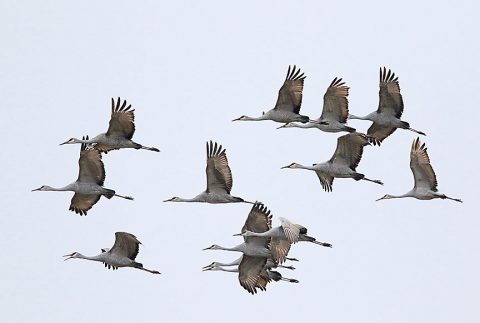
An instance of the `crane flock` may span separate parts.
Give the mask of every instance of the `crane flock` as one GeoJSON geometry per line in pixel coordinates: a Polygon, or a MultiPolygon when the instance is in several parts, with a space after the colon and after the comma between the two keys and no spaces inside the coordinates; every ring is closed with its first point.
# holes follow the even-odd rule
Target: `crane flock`
{"type": "MultiPolygon", "coordinates": [[[[300,114],[302,102],[305,74],[295,66],[289,66],[285,80],[279,91],[275,107],[258,117],[242,116],[232,121],[254,121],[269,120],[283,124],[279,128],[314,128],[331,133],[348,132],[337,138],[336,150],[328,161],[307,166],[295,162],[281,168],[313,170],[318,177],[323,190],[331,193],[334,178],[351,178],[357,181],[363,180],[383,185],[381,180],[368,178],[357,170],[366,146],[378,146],[398,128],[409,130],[421,135],[426,133],[411,128],[409,123],[400,119],[404,109],[398,78],[390,69],[380,68],[378,110],[363,117],[358,117],[349,113],[349,88],[341,78],[335,77],[324,94],[322,114],[317,120],[300,114]],[[346,123],[350,119],[368,120],[373,122],[365,135],[346,123]]],[[[253,205],[240,232],[232,235],[242,237],[244,241],[232,247],[225,247],[215,244],[203,249],[241,252],[241,257],[228,263],[215,262],[203,267],[202,271],[221,271],[237,273],[240,285],[251,294],[266,290],[267,283],[282,281],[292,283],[300,283],[297,279],[284,277],[278,270],[284,269],[295,270],[293,266],[285,265],[285,261],[299,261],[288,256],[294,244],[303,241],[331,249],[333,244],[319,241],[308,234],[305,226],[292,222],[279,216],[280,225],[272,228],[272,213],[262,202],[253,202],[231,195],[233,181],[232,172],[227,161],[226,148],[211,139],[206,144],[206,190],[192,198],[171,197],[163,202],[200,202],[213,204],[228,203],[245,203],[253,205]]],[[[144,146],[131,140],[135,131],[134,109],[120,98],[111,100],[111,117],[107,131],[92,138],[83,135],[82,139],[72,138],[59,145],[80,143],[79,174],[75,182],[59,188],[44,185],[31,191],[74,191],[69,210],[84,216],[103,196],[109,199],[116,197],[133,200],[130,196],[120,195],[113,190],[104,187],[105,171],[102,155],[114,150],[129,148],[160,152],[157,148],[144,146]]],[[[411,197],[421,200],[446,199],[458,202],[463,201],[438,192],[436,175],[432,168],[425,144],[418,137],[413,140],[410,152],[410,165],[414,178],[414,188],[403,195],[385,195],[377,200],[411,197]]],[[[85,256],[77,252],[65,255],[65,259],[83,259],[100,262],[110,269],[130,267],[156,274],[160,272],[146,268],[135,260],[138,254],[140,242],[135,235],[125,232],[115,232],[115,244],[110,248],[102,248],[101,253],[95,256],[85,256]]]]}

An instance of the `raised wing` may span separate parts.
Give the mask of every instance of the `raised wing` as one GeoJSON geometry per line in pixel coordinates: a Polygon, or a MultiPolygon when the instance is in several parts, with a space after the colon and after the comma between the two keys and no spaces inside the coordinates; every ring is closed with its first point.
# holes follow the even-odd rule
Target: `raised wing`
{"type": "Polygon", "coordinates": [[[287,240],[283,239],[280,239],[276,237],[272,237],[270,243],[270,248],[273,260],[279,264],[281,264],[285,261],[288,254],[291,246],[291,242],[287,240]]]}
{"type": "Polygon", "coordinates": [[[344,124],[347,120],[349,112],[348,107],[348,101],[347,97],[349,93],[349,87],[345,86],[345,84],[341,78],[335,78],[330,85],[324,95],[324,101],[323,108],[320,120],[337,121],[344,124]]]}
{"type": "Polygon", "coordinates": [[[281,225],[286,237],[291,243],[295,243],[299,241],[299,237],[301,232],[305,232],[306,234],[306,228],[300,225],[296,224],[293,223],[286,219],[282,217],[278,217],[281,223],[281,225]]]}
{"type": "MultiPolygon", "coordinates": [[[[79,175],[77,181],[88,183],[95,183],[101,186],[103,185],[105,177],[105,172],[104,165],[102,161],[100,151],[96,150],[94,145],[87,144],[82,144],[81,147],[79,162],[79,175]]],[[[88,141],[88,136],[85,136],[81,138],[88,141]]]]}
{"type": "Polygon", "coordinates": [[[363,152],[363,147],[369,144],[368,137],[364,134],[358,133],[356,132],[341,136],[337,140],[337,145],[336,150],[329,162],[331,163],[343,165],[350,167],[354,171],[361,159],[363,152]]]}
{"type": "Polygon", "coordinates": [[[207,179],[207,192],[221,194],[230,194],[233,182],[231,171],[228,162],[225,149],[220,145],[211,141],[207,143],[207,165],[206,169],[207,179]]]}
{"type": "Polygon", "coordinates": [[[319,179],[323,189],[327,192],[331,192],[332,190],[332,186],[334,179],[334,177],[328,174],[323,173],[318,171],[316,171],[316,173],[319,179]]]}
{"type": "Polygon", "coordinates": [[[389,68],[388,73],[385,67],[383,67],[383,71],[380,67],[380,75],[379,106],[376,112],[394,116],[399,119],[402,115],[404,107],[402,96],[400,93],[400,89],[398,79],[393,72],[389,68]]]}
{"type": "Polygon", "coordinates": [[[437,191],[437,181],[435,173],[430,163],[430,161],[425,143],[421,143],[418,137],[412,143],[410,155],[410,167],[413,173],[414,177],[415,184],[415,188],[422,188],[431,190],[435,192],[437,191]]]}
{"type": "Polygon", "coordinates": [[[380,146],[383,140],[392,134],[397,128],[383,125],[374,122],[369,128],[367,132],[368,137],[369,135],[370,142],[376,145],[380,146]]]}
{"type": "Polygon", "coordinates": [[[116,103],[115,102],[114,98],[112,98],[112,112],[111,117],[106,135],[116,137],[122,137],[127,139],[131,139],[135,131],[134,118],[134,109],[131,109],[131,105],[126,106],[128,105],[125,99],[121,105],[121,100],[119,96],[116,103]]]}
{"type": "Polygon", "coordinates": [[[257,292],[256,287],[262,289],[263,284],[256,285],[258,281],[267,261],[267,258],[259,257],[253,257],[244,255],[240,264],[238,268],[239,272],[239,281],[241,286],[246,289],[249,293],[254,294],[257,292]]]}
{"type": "MultiPolygon", "coordinates": [[[[242,233],[248,230],[248,231],[260,233],[265,232],[271,229],[271,222],[272,216],[269,210],[260,202],[256,202],[253,206],[247,217],[247,219],[241,231],[242,233]]],[[[259,245],[263,245],[264,247],[268,248],[269,238],[261,237],[255,237],[251,236],[249,237],[245,237],[245,243],[254,243],[259,245]]]]}
{"type": "Polygon", "coordinates": [[[141,242],[132,234],[124,232],[115,232],[115,242],[113,246],[109,251],[111,254],[115,254],[127,257],[132,260],[134,260],[138,254],[139,250],[139,245],[141,242]]]}
{"type": "Polygon", "coordinates": [[[290,65],[287,72],[286,80],[279,91],[278,98],[274,109],[279,110],[291,112],[299,114],[302,102],[302,95],[304,83],[304,79],[306,78],[299,68],[297,71],[295,64],[292,70],[290,65]]]}
{"type": "Polygon", "coordinates": [[[85,194],[75,193],[72,198],[69,210],[81,215],[87,215],[87,211],[91,209],[93,205],[95,205],[99,200],[101,196],[102,195],[96,194],[85,194]]]}

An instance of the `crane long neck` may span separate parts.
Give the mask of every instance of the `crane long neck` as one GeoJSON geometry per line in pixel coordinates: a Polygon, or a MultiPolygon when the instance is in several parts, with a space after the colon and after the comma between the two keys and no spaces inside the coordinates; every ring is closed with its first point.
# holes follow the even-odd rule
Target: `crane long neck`
{"type": "Polygon", "coordinates": [[[228,272],[237,273],[238,271],[238,267],[236,268],[229,269],[221,267],[222,266],[217,266],[216,269],[220,271],[228,272]]]}
{"type": "Polygon", "coordinates": [[[237,266],[241,263],[243,256],[242,254],[242,256],[234,261],[233,261],[229,263],[217,263],[217,267],[224,266],[237,266]]]}
{"type": "Polygon", "coordinates": [[[276,229],[277,228],[273,228],[269,230],[264,232],[257,232],[247,231],[247,236],[264,237],[270,237],[272,234],[274,229],[276,229]]]}
{"type": "Polygon", "coordinates": [[[369,115],[361,117],[362,116],[358,116],[350,114],[348,115],[348,119],[352,119],[365,120],[370,120],[369,115]]]}
{"type": "Polygon", "coordinates": [[[316,170],[315,166],[309,166],[300,164],[296,164],[298,165],[294,168],[304,169],[311,170],[315,171],[316,170]]]}
{"type": "Polygon", "coordinates": [[[53,187],[49,187],[45,190],[52,191],[74,191],[75,185],[75,183],[71,183],[63,187],[57,188],[53,187]]]}
{"type": "Polygon", "coordinates": [[[82,139],[74,138],[77,143],[83,143],[88,144],[97,143],[97,142],[96,138],[87,139],[86,141],[86,139],[82,139]]]}
{"type": "Polygon", "coordinates": [[[243,243],[234,247],[229,248],[220,246],[218,246],[218,249],[228,251],[232,251],[243,252],[245,248],[245,243],[243,243]]]}
{"type": "Polygon", "coordinates": [[[82,254],[79,254],[75,257],[77,258],[89,260],[93,261],[97,261],[101,262],[105,261],[105,254],[107,253],[103,253],[95,256],[86,256],[82,254]]]}
{"type": "Polygon", "coordinates": [[[258,117],[248,117],[248,115],[245,119],[245,121],[257,121],[268,120],[268,117],[266,113],[258,117]]]}
{"type": "Polygon", "coordinates": [[[294,122],[289,124],[289,127],[306,128],[314,128],[318,127],[318,123],[311,122],[305,123],[306,124],[294,122]]]}

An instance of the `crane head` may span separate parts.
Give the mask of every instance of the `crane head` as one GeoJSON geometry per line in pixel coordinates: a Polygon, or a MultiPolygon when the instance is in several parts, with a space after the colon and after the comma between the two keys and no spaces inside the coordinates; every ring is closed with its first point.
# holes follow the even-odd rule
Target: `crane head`
{"type": "Polygon", "coordinates": [[[162,201],[165,202],[180,202],[182,201],[181,198],[174,196],[176,197],[173,197],[169,199],[162,201]]]}
{"type": "Polygon", "coordinates": [[[382,197],[376,200],[377,201],[379,201],[385,199],[390,199],[393,197],[391,195],[387,194],[382,197]]]}
{"type": "Polygon", "coordinates": [[[53,189],[50,186],[44,185],[36,189],[33,189],[32,192],[35,191],[48,191],[53,189]]]}
{"type": "Polygon", "coordinates": [[[298,168],[300,165],[299,164],[294,162],[295,163],[292,163],[289,165],[282,167],[280,168],[282,169],[289,168],[293,169],[291,168],[298,168]]]}
{"type": "Polygon", "coordinates": [[[69,144],[73,144],[78,143],[78,139],[74,138],[71,138],[66,141],[60,144],[60,145],[69,144]]]}
{"type": "Polygon", "coordinates": [[[212,245],[206,248],[202,249],[203,250],[216,250],[221,248],[219,246],[214,244],[215,245],[212,245]]]}
{"type": "Polygon", "coordinates": [[[285,128],[289,128],[294,127],[290,121],[289,123],[287,123],[279,127],[276,128],[278,129],[285,128]]]}
{"type": "Polygon", "coordinates": [[[79,258],[77,257],[81,254],[77,252],[73,252],[73,253],[62,256],[67,258],[64,259],[64,261],[75,258],[79,258]]]}
{"type": "Polygon", "coordinates": [[[243,115],[238,118],[231,120],[234,121],[244,121],[249,120],[249,117],[245,115],[243,115]]]}

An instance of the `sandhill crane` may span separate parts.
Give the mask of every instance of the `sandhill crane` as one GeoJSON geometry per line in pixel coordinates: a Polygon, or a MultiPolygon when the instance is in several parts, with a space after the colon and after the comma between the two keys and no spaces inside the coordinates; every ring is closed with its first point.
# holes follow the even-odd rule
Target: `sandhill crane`
{"type": "MultiPolygon", "coordinates": [[[[105,172],[104,165],[101,158],[101,153],[93,147],[93,145],[84,143],[81,146],[79,162],[79,175],[76,181],[64,187],[56,188],[44,185],[31,191],[71,191],[75,192],[71,202],[69,210],[81,215],[86,215],[88,210],[90,210],[94,204],[96,204],[102,195],[109,199],[114,196],[130,200],[134,199],[129,196],[124,196],[117,194],[114,190],[105,188],[103,186],[105,178],[105,172]]],[[[82,138],[88,141],[88,136],[82,138]]]]}
{"type": "Polygon", "coordinates": [[[430,161],[425,143],[421,143],[418,137],[412,143],[410,154],[410,165],[414,178],[414,188],[405,194],[401,195],[386,195],[376,200],[410,197],[422,200],[429,200],[437,198],[452,200],[458,202],[462,202],[462,199],[452,198],[438,192],[437,187],[437,181],[435,173],[430,163],[430,161]]]}
{"type": "MultiPolygon", "coordinates": [[[[206,268],[213,267],[223,267],[238,266],[241,262],[243,255],[237,259],[233,261],[228,263],[214,262],[201,268],[205,270],[206,268]]],[[[287,266],[278,264],[279,263],[272,259],[274,258],[268,258],[267,260],[266,267],[271,269],[274,268],[282,268],[291,270],[295,270],[295,267],[291,266],[287,266]]],[[[285,259],[287,260],[294,261],[298,261],[298,260],[294,258],[290,258],[286,257],[285,259]]]]}
{"type": "MultiPolygon", "coordinates": [[[[273,280],[277,282],[280,281],[284,281],[292,283],[298,283],[300,282],[296,279],[283,277],[279,272],[271,270],[272,269],[265,268],[260,275],[260,279],[257,283],[256,287],[262,290],[266,290],[266,284],[273,280]]],[[[203,271],[220,271],[238,273],[240,268],[237,267],[229,269],[225,268],[221,266],[211,266],[203,268],[203,271]]]]}
{"type": "Polygon", "coordinates": [[[131,140],[135,131],[134,118],[134,109],[130,109],[131,105],[126,106],[127,104],[125,99],[121,105],[121,99],[118,97],[117,103],[112,97],[112,111],[108,129],[106,133],[100,134],[89,140],[72,138],[59,145],[67,144],[86,143],[96,144],[95,148],[100,151],[106,153],[109,151],[125,148],[143,149],[152,151],[159,152],[159,149],[152,147],[146,147],[131,140]]]}
{"type": "Polygon", "coordinates": [[[206,144],[207,154],[207,165],[206,169],[207,181],[207,186],[206,190],[195,197],[190,199],[175,197],[162,202],[203,202],[216,204],[219,203],[228,203],[243,202],[253,204],[252,202],[246,201],[244,199],[230,195],[233,183],[232,174],[228,162],[225,149],[220,145],[211,141],[206,144]]]}
{"type": "Polygon", "coordinates": [[[115,232],[115,243],[111,249],[102,249],[102,253],[96,256],[91,257],[85,256],[77,252],[72,253],[64,256],[65,260],[72,259],[83,259],[102,262],[109,269],[111,268],[115,270],[121,267],[132,267],[155,274],[161,274],[157,271],[144,268],[142,264],[135,261],[136,256],[138,255],[140,242],[133,234],[122,232],[115,232]]]}
{"type": "Polygon", "coordinates": [[[333,246],[329,243],[319,242],[314,238],[307,235],[307,228],[299,224],[295,224],[284,218],[280,217],[281,225],[273,228],[265,232],[259,233],[257,232],[245,231],[239,234],[245,237],[271,237],[270,246],[272,254],[272,259],[276,262],[280,264],[284,262],[292,244],[293,244],[299,241],[305,241],[314,243],[322,246],[331,248],[333,246]]]}
{"type": "Polygon", "coordinates": [[[267,112],[263,112],[262,116],[256,118],[243,115],[240,117],[231,121],[255,121],[270,120],[281,123],[298,122],[306,123],[310,120],[308,116],[304,116],[299,114],[302,102],[302,95],[305,76],[300,70],[293,66],[293,70],[290,65],[287,72],[286,79],[279,91],[277,101],[275,107],[267,112]]]}
{"type": "MultiPolygon", "coordinates": [[[[269,244],[270,238],[260,237],[244,237],[244,243],[232,248],[227,248],[216,245],[213,245],[203,250],[218,250],[239,251],[243,253],[242,259],[238,267],[240,285],[250,293],[252,294],[256,293],[257,283],[271,253],[269,249],[269,244]]],[[[253,206],[242,229],[242,233],[247,230],[255,232],[263,232],[268,231],[271,227],[271,217],[270,212],[262,203],[256,202],[253,206]]]]}
{"type": "Polygon", "coordinates": [[[361,160],[364,146],[369,144],[369,138],[363,134],[355,132],[341,136],[337,140],[337,146],[335,152],[329,161],[311,166],[306,166],[296,163],[291,164],[282,168],[287,168],[296,169],[294,168],[306,169],[315,171],[324,190],[328,192],[332,192],[332,186],[334,178],[352,178],[357,181],[360,180],[364,180],[383,185],[383,183],[379,180],[372,180],[368,178],[363,174],[356,172],[356,168],[361,160]]]}
{"type": "Polygon", "coordinates": [[[318,119],[311,121],[305,124],[293,123],[288,123],[276,129],[285,128],[290,128],[294,127],[301,128],[316,128],[322,131],[329,132],[340,132],[344,131],[352,133],[356,131],[355,129],[346,125],[349,112],[348,107],[348,100],[347,98],[349,89],[342,80],[341,78],[335,78],[327,89],[326,93],[324,95],[324,100],[322,114],[318,119]]]}
{"type": "Polygon", "coordinates": [[[379,105],[377,110],[364,117],[360,117],[353,115],[349,115],[349,119],[371,120],[373,123],[367,131],[367,135],[372,137],[372,143],[379,146],[383,140],[394,132],[398,128],[400,128],[412,131],[425,136],[425,133],[411,128],[408,122],[400,120],[404,109],[403,99],[400,90],[398,79],[390,69],[387,71],[385,67],[380,69],[380,76],[379,105]]]}

